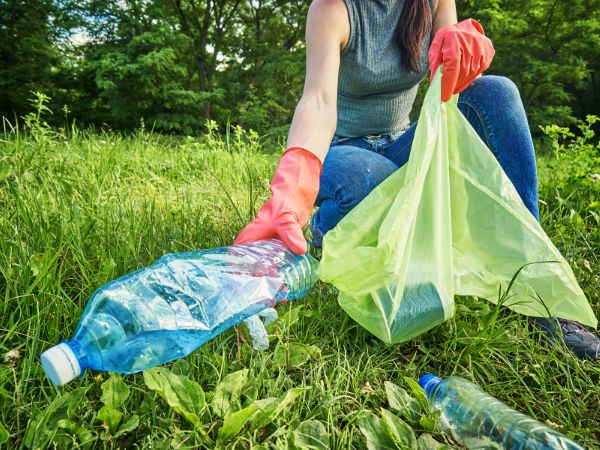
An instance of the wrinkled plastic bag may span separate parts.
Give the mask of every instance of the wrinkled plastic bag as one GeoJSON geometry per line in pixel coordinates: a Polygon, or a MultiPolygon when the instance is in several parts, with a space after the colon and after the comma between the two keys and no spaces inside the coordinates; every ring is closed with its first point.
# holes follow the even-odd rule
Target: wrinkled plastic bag
{"type": "Polygon", "coordinates": [[[477,296],[497,303],[500,290],[506,291],[513,277],[518,273],[503,303],[517,312],[532,316],[556,316],[596,327],[597,321],[570,267],[523,203],[514,187],[491,152],[457,108],[457,95],[445,103],[441,102],[441,71],[438,71],[426,95],[418,123],[408,163],[380,184],[333,229],[324,238],[320,268],[322,280],[339,288],[339,304],[352,318],[386,343],[402,342],[424,332],[451,317],[455,311],[454,295],[477,296]]]}
{"type": "Polygon", "coordinates": [[[252,340],[252,345],[255,350],[267,350],[269,347],[268,333],[265,327],[270,323],[278,319],[278,312],[273,308],[267,308],[243,321],[248,330],[249,335],[252,340]],[[261,320],[261,316],[265,321],[261,320]]]}

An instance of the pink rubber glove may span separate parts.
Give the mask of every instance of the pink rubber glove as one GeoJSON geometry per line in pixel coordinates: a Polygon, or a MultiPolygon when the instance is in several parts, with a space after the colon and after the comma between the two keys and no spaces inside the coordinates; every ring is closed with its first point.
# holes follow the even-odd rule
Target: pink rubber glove
{"type": "Polygon", "coordinates": [[[428,57],[432,79],[438,67],[443,63],[442,88],[442,101],[448,101],[452,95],[463,91],[473,80],[490,66],[495,53],[491,40],[485,36],[482,26],[473,19],[467,19],[461,22],[441,28],[436,33],[429,50],[428,57]]]}
{"type": "Polygon", "coordinates": [[[297,254],[304,254],[308,250],[302,230],[309,220],[311,210],[318,194],[322,164],[318,157],[309,151],[299,147],[289,147],[282,156],[270,186],[272,196],[260,209],[256,217],[249,225],[244,228],[235,241],[236,244],[247,243],[263,239],[278,238],[292,251],[297,254]]]}

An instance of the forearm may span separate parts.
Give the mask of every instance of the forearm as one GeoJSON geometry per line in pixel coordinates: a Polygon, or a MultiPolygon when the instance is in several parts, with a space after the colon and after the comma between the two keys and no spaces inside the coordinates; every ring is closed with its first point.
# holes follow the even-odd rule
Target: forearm
{"type": "Polygon", "coordinates": [[[436,6],[435,13],[433,28],[434,35],[439,29],[457,23],[457,13],[456,9],[455,0],[439,0],[436,6]]]}
{"type": "Polygon", "coordinates": [[[287,147],[300,147],[310,151],[314,154],[323,162],[330,145],[331,140],[335,132],[337,117],[337,112],[335,103],[331,101],[327,101],[317,95],[304,95],[297,105],[288,136],[287,147]]]}

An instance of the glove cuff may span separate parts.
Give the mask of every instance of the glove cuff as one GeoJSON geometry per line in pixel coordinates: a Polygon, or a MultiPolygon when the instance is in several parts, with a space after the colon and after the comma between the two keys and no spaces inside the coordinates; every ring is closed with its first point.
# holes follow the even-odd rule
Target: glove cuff
{"type": "Polygon", "coordinates": [[[303,159],[311,171],[316,174],[320,177],[322,170],[322,163],[320,159],[313,153],[305,148],[301,147],[292,146],[287,148],[282,155],[282,159],[287,156],[288,157],[293,154],[295,155],[294,158],[299,158],[303,159]]]}
{"type": "Polygon", "coordinates": [[[271,184],[272,198],[269,203],[273,203],[271,206],[276,208],[280,212],[292,212],[298,220],[299,225],[303,227],[308,221],[310,213],[319,191],[320,177],[322,170],[322,164],[319,158],[311,152],[301,147],[290,147],[285,151],[280,160],[271,184]]]}
{"type": "Polygon", "coordinates": [[[456,24],[457,29],[463,29],[474,30],[478,32],[483,35],[485,35],[484,29],[483,28],[481,24],[476,20],[472,18],[468,18],[456,24]]]}

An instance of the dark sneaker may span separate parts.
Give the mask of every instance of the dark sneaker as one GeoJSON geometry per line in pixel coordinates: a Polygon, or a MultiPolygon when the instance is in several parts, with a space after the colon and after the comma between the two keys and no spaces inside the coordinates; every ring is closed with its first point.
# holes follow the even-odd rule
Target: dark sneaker
{"type": "Polygon", "coordinates": [[[545,334],[543,339],[546,344],[550,345],[558,340],[562,339],[567,347],[571,349],[580,359],[596,358],[600,359],[600,338],[588,329],[576,322],[564,319],[553,319],[538,317],[528,318],[532,324],[545,334]]]}

